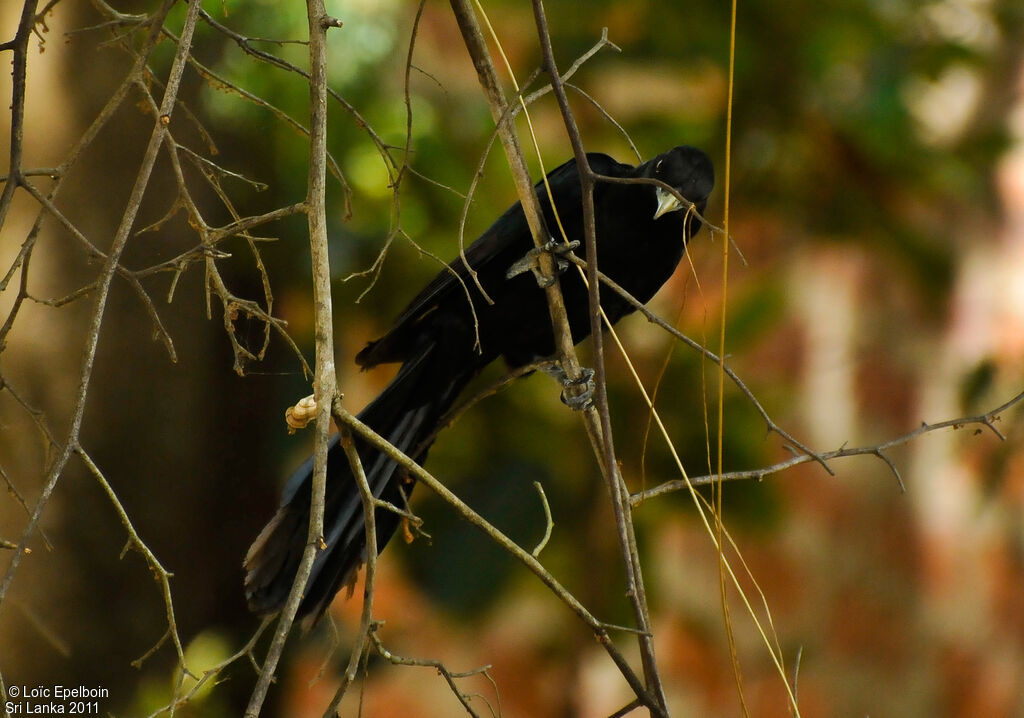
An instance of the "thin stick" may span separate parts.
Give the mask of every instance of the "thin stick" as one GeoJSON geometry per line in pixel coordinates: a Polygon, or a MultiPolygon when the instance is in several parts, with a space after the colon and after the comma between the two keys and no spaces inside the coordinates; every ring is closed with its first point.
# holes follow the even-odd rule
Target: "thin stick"
{"type": "MultiPolygon", "coordinates": [[[[182,672],[190,676],[195,677],[185,664],[184,653],[178,632],[169,579],[172,574],[166,570],[137,532],[127,512],[99,467],[80,444],[73,448],[109,498],[129,537],[129,544],[142,554],[154,576],[160,584],[164,600],[168,627],[165,636],[170,638],[175,646],[182,672]]],[[[147,653],[143,657],[132,662],[133,668],[141,668],[142,663],[151,653],[147,653]]]]}
{"type": "MultiPolygon", "coordinates": [[[[376,573],[376,563],[378,551],[375,516],[376,509],[375,500],[353,440],[351,431],[346,427],[341,429],[340,444],[344,451],[360,494],[364,519],[365,545],[366,560],[364,576],[364,586],[360,624],[347,666],[335,695],[324,714],[324,718],[338,715],[338,709],[349,685],[353,683],[367,648],[372,629],[373,597],[376,573]]],[[[340,407],[340,398],[336,398],[332,413],[337,414],[340,407]]]]}
{"type": "Polygon", "coordinates": [[[552,534],[553,526],[553,520],[551,511],[542,484],[538,481],[534,481],[533,484],[537,491],[540,497],[546,520],[545,531],[541,540],[531,553],[532,556],[538,557],[543,549],[547,544],[552,534]]]}
{"type": "MultiPolygon", "coordinates": [[[[993,424],[1003,412],[1024,401],[1024,391],[999,406],[983,414],[930,423],[924,422],[916,429],[888,440],[877,445],[860,447],[846,447],[817,454],[802,454],[766,467],[745,471],[725,472],[720,475],[722,481],[747,480],[759,480],[797,465],[814,460],[828,460],[863,455],[871,455],[884,459],[880,454],[889,448],[905,444],[926,433],[946,428],[960,429],[965,426],[975,424],[986,427],[1001,440],[1006,440],[993,424]]],[[[647,499],[687,488],[686,480],[672,480],[634,494],[629,499],[634,505],[647,499]]],[[[718,474],[688,478],[692,486],[704,485],[720,479],[718,474]]],[[[895,469],[891,461],[886,461],[888,468],[895,469]]]]}

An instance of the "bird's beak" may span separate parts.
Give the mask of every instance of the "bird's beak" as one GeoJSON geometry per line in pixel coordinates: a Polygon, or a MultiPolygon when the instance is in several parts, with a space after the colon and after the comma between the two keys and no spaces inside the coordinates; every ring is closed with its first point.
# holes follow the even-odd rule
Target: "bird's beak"
{"type": "Polygon", "coordinates": [[[678,210],[682,208],[682,203],[672,194],[660,187],[656,187],[657,208],[653,218],[655,220],[659,218],[664,214],[678,210]]]}

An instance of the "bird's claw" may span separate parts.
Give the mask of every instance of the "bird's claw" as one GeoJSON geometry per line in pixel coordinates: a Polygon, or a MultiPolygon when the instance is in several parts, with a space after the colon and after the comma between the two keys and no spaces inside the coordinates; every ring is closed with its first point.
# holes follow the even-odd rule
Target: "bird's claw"
{"type": "Polygon", "coordinates": [[[595,371],[591,368],[581,367],[581,376],[574,380],[566,379],[563,384],[565,388],[560,395],[561,402],[574,411],[585,411],[593,406],[593,399],[596,387],[593,379],[595,371]],[[584,385],[584,390],[577,394],[567,395],[567,389],[584,385]]]}
{"type": "Polygon", "coordinates": [[[557,279],[553,276],[549,277],[544,275],[540,268],[539,259],[541,253],[547,252],[553,255],[558,274],[563,274],[568,268],[571,262],[565,257],[579,246],[579,241],[575,240],[567,243],[558,241],[551,236],[543,246],[530,249],[524,256],[509,267],[505,275],[506,279],[510,279],[529,270],[533,273],[539,287],[546,288],[552,285],[557,279]]]}
{"type": "Polygon", "coordinates": [[[557,361],[540,368],[546,373],[560,383],[563,388],[559,398],[566,406],[575,411],[585,411],[593,406],[593,399],[596,387],[594,380],[594,370],[586,367],[580,367],[580,376],[575,379],[571,379],[557,361]],[[581,392],[577,387],[585,387],[581,392]],[[570,394],[569,389],[577,389],[570,394]]]}

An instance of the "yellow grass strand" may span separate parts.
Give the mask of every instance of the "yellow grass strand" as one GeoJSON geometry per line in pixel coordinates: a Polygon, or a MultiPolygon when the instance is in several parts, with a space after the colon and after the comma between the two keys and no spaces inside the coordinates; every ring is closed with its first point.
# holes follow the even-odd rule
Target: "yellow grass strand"
{"type": "Polygon", "coordinates": [[[744,694],[741,668],[736,648],[729,608],[727,585],[725,573],[728,568],[721,539],[724,530],[723,511],[723,498],[724,488],[720,477],[723,471],[724,421],[724,392],[725,378],[724,365],[728,286],[730,196],[732,117],[733,103],[737,1],[732,0],[731,6],[727,103],[726,108],[726,146],[725,151],[723,231],[725,239],[722,244],[722,288],[717,399],[717,471],[720,479],[712,484],[712,492],[720,561],[719,579],[721,604],[735,682],[742,712],[745,717],[749,715],[744,694]]]}

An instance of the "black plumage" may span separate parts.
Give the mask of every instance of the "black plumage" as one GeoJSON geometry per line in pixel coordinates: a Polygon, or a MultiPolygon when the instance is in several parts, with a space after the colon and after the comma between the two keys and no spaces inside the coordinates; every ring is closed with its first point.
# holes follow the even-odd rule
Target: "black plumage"
{"type": "MultiPolygon", "coordinates": [[[[513,368],[553,355],[555,347],[546,297],[529,271],[507,278],[508,270],[534,247],[523,210],[517,202],[465,251],[466,258],[493,304],[484,299],[461,258],[457,258],[414,298],[383,337],[367,345],[355,359],[364,368],[397,361],[403,365],[394,380],[358,415],[361,420],[422,464],[438,422],[468,382],[499,355],[513,368]]],[[[594,193],[598,267],[641,302],[647,302],[673,273],[689,239],[702,226],[698,216],[653,184],[597,182],[594,193]]],[[[298,616],[319,618],[340,588],[352,579],[365,558],[365,535],[361,499],[337,436],[330,443],[324,524],[326,548],[318,552],[298,616]]],[[[309,517],[312,465],[311,458],[288,481],[280,508],[251,546],[245,561],[245,591],[251,610],[265,614],[279,610],[286,600],[305,545],[309,517]]],[[[588,153],[588,161],[596,174],[621,178],[656,178],[675,188],[702,213],[714,182],[712,163],[702,151],[682,145],[637,166],[619,163],[605,154],[588,153]]],[[[576,252],[586,259],[580,179],[575,159],[548,173],[547,180],[566,239],[581,242],[576,252]]],[[[373,494],[401,507],[410,488],[393,460],[357,439],[357,448],[373,494]]],[[[560,276],[573,342],[580,342],[590,334],[587,291],[577,271],[571,270],[560,276]]],[[[601,294],[602,307],[612,323],[634,310],[631,305],[607,288],[601,294]]],[[[401,521],[393,511],[376,511],[377,545],[382,549],[401,521]]],[[[535,186],[547,227],[557,238],[558,226],[543,182],[535,186]]]]}

